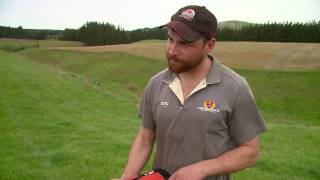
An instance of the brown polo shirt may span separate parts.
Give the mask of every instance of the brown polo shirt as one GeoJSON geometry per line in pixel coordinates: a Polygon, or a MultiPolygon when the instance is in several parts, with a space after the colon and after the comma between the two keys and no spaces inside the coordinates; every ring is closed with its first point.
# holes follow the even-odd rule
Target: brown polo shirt
{"type": "MultiPolygon", "coordinates": [[[[220,63],[218,60],[214,59],[211,69],[204,80],[199,84],[185,102],[181,96],[181,87],[180,82],[174,73],[167,69],[163,70],[152,78],[147,85],[141,104],[139,115],[142,119],[143,126],[147,128],[156,129],[156,154],[154,164],[154,168],[161,168],[166,170],[171,174],[182,167],[199,161],[216,157],[252,139],[267,129],[262,117],[256,105],[252,92],[245,79],[230,69],[220,63]]],[[[206,179],[230,179],[229,174],[215,177],[209,177],[206,179]]]]}

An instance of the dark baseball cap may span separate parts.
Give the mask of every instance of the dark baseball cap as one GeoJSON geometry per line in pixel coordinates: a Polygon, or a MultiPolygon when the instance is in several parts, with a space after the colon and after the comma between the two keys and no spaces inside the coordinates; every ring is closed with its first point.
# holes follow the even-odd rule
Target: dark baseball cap
{"type": "Polygon", "coordinates": [[[217,30],[217,20],[216,18],[206,7],[202,6],[191,5],[182,8],[178,10],[175,14],[171,16],[171,21],[168,23],[159,27],[159,28],[163,28],[165,27],[169,28],[178,33],[179,36],[183,39],[188,42],[193,42],[203,37],[207,39],[211,39],[215,37],[217,30]]]}

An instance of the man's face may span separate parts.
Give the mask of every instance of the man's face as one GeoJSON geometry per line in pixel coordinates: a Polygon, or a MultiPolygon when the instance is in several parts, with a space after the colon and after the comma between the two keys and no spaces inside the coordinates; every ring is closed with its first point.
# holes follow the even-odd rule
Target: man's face
{"type": "Polygon", "coordinates": [[[168,62],[168,66],[170,70],[177,74],[187,72],[192,70],[193,69],[203,61],[207,55],[206,46],[204,39],[200,39],[194,42],[190,43],[184,41],[175,31],[169,30],[166,50],[166,54],[168,62]]]}

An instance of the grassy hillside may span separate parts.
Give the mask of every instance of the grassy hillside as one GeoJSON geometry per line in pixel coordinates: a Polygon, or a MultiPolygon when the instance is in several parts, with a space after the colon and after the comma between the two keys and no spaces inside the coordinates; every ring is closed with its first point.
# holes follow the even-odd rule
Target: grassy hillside
{"type": "MultiPolygon", "coordinates": [[[[15,53],[8,53],[0,51],[0,156],[0,179],[107,179],[120,176],[131,144],[139,125],[139,120],[136,115],[137,94],[141,94],[143,88],[151,76],[166,66],[165,61],[119,52],[85,52],[37,48],[33,48],[15,53]]],[[[234,69],[239,73],[247,78],[254,92],[258,104],[268,124],[269,131],[262,136],[262,147],[261,158],[256,166],[247,170],[234,175],[234,179],[266,179],[320,179],[319,171],[320,147],[320,98],[318,94],[320,87],[320,71],[272,71],[240,69],[234,69]]]]}
{"type": "Polygon", "coordinates": [[[290,72],[268,71],[246,70],[236,69],[237,72],[245,77],[249,82],[256,97],[257,103],[269,122],[277,123],[313,125],[320,126],[320,97],[318,93],[320,89],[320,71],[306,72],[290,72]]]}
{"type": "Polygon", "coordinates": [[[115,91],[102,87],[88,86],[86,78],[73,73],[69,73],[41,64],[29,61],[19,55],[0,52],[0,129],[1,133],[0,140],[0,179],[103,179],[113,177],[118,175],[126,160],[127,151],[138,126],[139,121],[136,116],[135,107],[136,102],[135,95],[127,91],[122,95],[118,93],[120,87],[115,91]]]}
{"type": "MultiPolygon", "coordinates": [[[[222,42],[218,41],[213,49],[212,53],[226,65],[233,68],[259,70],[268,70],[272,71],[276,70],[281,71],[312,71],[320,69],[320,43],[285,43],[263,42],[222,42]]],[[[116,45],[107,46],[85,47],[59,47],[54,49],[70,50],[88,52],[122,52],[147,57],[153,59],[165,60],[165,41],[154,41],[143,41],[134,44],[116,45]]]]}
{"type": "MultiPolygon", "coordinates": [[[[19,53],[27,57],[31,60],[55,66],[64,70],[88,76],[102,83],[107,84],[117,82],[124,88],[138,93],[142,91],[149,78],[166,66],[164,61],[158,60],[154,60],[139,56],[113,52],[95,53],[40,49],[31,49],[19,53]]],[[[239,73],[248,79],[257,97],[258,103],[265,112],[267,116],[278,116],[275,119],[285,116],[290,116],[290,121],[295,120],[294,122],[306,122],[320,125],[319,121],[320,117],[319,109],[313,109],[320,103],[320,97],[317,96],[317,93],[320,88],[320,74],[318,71],[300,72],[284,72],[268,71],[246,70],[237,69],[239,73]]]]}
{"type": "Polygon", "coordinates": [[[21,39],[1,38],[0,39],[0,50],[9,51],[18,51],[29,48],[46,47],[71,47],[69,46],[76,47],[83,46],[83,43],[79,42],[72,41],[68,41],[48,40],[39,40],[21,39]]]}
{"type": "Polygon", "coordinates": [[[102,53],[94,53],[70,51],[41,49],[32,49],[26,50],[20,53],[22,55],[29,58],[31,60],[47,64],[72,72],[84,75],[89,77],[108,86],[111,83],[118,83],[122,88],[131,90],[135,92],[141,91],[150,78],[156,73],[165,67],[165,62],[160,60],[153,60],[145,57],[114,52],[102,53]]]}

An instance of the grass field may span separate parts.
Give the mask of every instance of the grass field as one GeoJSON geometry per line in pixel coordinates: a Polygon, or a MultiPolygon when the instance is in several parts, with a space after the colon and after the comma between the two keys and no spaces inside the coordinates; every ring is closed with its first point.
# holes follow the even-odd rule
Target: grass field
{"type": "Polygon", "coordinates": [[[139,121],[135,114],[136,95],[130,92],[118,93],[122,87],[116,88],[116,84],[112,85],[115,90],[101,86],[88,85],[85,77],[75,74],[62,71],[52,67],[32,62],[19,55],[0,52],[0,80],[1,84],[0,93],[0,129],[1,133],[0,140],[0,179],[103,179],[118,176],[125,162],[129,145],[137,129],[139,121]]]}
{"type": "Polygon", "coordinates": [[[11,51],[11,52],[23,50],[28,48],[47,47],[76,47],[83,46],[83,43],[71,41],[67,41],[49,40],[35,40],[21,39],[1,38],[0,39],[0,50],[11,51]]]}
{"type": "MultiPolygon", "coordinates": [[[[0,167],[0,179],[108,179],[120,176],[127,159],[127,154],[140,122],[136,114],[138,96],[151,76],[167,65],[164,61],[141,54],[128,53],[127,46],[146,47],[146,43],[153,47],[161,48],[161,42],[142,42],[131,45],[117,46],[118,51],[101,51],[100,47],[93,48],[91,52],[38,48],[31,48],[14,53],[0,51],[0,167]]],[[[264,180],[275,179],[285,180],[298,179],[320,179],[320,107],[320,73],[319,68],[306,68],[301,65],[300,69],[295,70],[290,68],[279,71],[265,70],[263,66],[252,68],[235,68],[236,71],[247,78],[254,92],[258,104],[268,124],[269,131],[262,136],[262,148],[261,157],[257,165],[234,175],[234,179],[260,179],[264,180]]],[[[285,47],[291,44],[279,44],[285,47]]],[[[310,52],[316,55],[319,52],[310,52]]]]}
{"type": "MultiPolygon", "coordinates": [[[[262,70],[268,70],[275,71],[273,70],[288,71],[311,71],[320,69],[320,43],[285,43],[263,42],[217,42],[215,47],[212,53],[226,65],[235,68],[255,69],[262,70]]],[[[165,60],[165,41],[155,40],[146,40],[133,44],[89,47],[56,47],[53,49],[59,49],[80,51],[89,52],[122,52],[151,58],[165,60]]]]}

